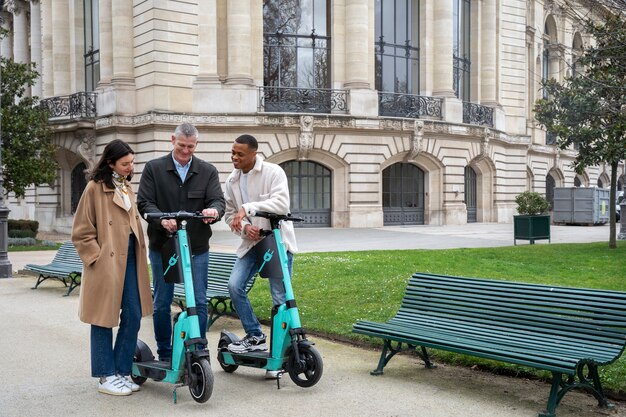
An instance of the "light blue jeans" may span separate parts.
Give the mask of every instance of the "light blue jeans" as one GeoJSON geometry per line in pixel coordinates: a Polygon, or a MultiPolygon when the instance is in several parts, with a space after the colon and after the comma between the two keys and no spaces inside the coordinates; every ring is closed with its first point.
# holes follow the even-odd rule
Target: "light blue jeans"
{"type": "MultiPolygon", "coordinates": [[[[247,336],[258,336],[262,335],[261,326],[253,310],[245,289],[247,284],[258,271],[256,246],[251,249],[241,258],[237,259],[232,270],[228,285],[231,298],[234,307],[241,321],[247,336]]],[[[285,303],[285,289],[281,278],[269,278],[270,288],[273,304],[278,305],[285,303]]],[[[288,268],[290,277],[292,272],[293,254],[287,251],[288,259],[288,268]]]]}
{"type": "MultiPolygon", "coordinates": [[[[170,360],[172,353],[172,329],[171,306],[173,299],[174,284],[164,282],[161,252],[149,249],[149,255],[153,277],[154,299],[153,323],[158,355],[161,360],[170,360]]],[[[206,297],[208,270],[208,250],[206,252],[192,256],[193,280],[196,308],[199,322],[201,338],[206,338],[206,332],[208,317],[208,309],[206,297]]]]}
{"type": "Polygon", "coordinates": [[[121,305],[120,323],[115,342],[113,347],[113,329],[95,325],[91,325],[91,368],[93,377],[105,377],[117,374],[126,376],[130,374],[142,315],[141,310],[141,304],[138,287],[135,251],[135,237],[133,236],[129,239],[128,254],[121,305]]]}

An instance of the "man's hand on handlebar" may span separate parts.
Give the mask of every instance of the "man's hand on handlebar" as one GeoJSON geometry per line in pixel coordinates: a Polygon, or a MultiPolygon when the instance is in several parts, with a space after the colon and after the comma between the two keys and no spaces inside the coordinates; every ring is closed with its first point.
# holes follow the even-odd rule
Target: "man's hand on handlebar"
{"type": "Polygon", "coordinates": [[[218,218],[219,214],[217,210],[213,208],[204,208],[206,209],[202,210],[202,215],[208,217],[203,219],[203,222],[206,224],[215,222],[218,218]]]}

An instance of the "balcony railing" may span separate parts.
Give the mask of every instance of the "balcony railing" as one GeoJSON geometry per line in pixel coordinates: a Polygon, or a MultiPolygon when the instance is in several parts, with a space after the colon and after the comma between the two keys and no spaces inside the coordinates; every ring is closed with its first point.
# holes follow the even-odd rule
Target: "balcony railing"
{"type": "Polygon", "coordinates": [[[491,127],[495,126],[494,125],[494,108],[485,106],[473,103],[465,102],[463,104],[463,123],[478,125],[483,125],[491,127]]]}
{"type": "Polygon", "coordinates": [[[259,88],[259,111],[272,112],[316,113],[348,113],[348,90],[320,89],[309,88],[277,87],[265,86],[259,88]]]}
{"type": "Polygon", "coordinates": [[[379,116],[401,117],[414,118],[431,118],[442,119],[442,111],[443,99],[409,94],[398,93],[378,92],[379,116]]]}
{"type": "Polygon", "coordinates": [[[49,121],[84,119],[93,119],[97,116],[96,101],[96,92],[80,92],[70,95],[53,97],[41,100],[40,105],[48,110],[49,114],[49,121]]]}

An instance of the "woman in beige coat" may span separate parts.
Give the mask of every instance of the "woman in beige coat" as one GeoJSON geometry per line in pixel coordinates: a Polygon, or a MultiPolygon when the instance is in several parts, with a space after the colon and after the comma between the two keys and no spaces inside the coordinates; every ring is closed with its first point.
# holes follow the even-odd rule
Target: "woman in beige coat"
{"type": "Polygon", "coordinates": [[[105,147],[102,157],[88,176],[89,181],[82,195],[75,214],[72,235],[72,240],[83,263],[79,303],[79,316],[81,321],[91,324],[91,376],[99,378],[99,392],[113,395],[129,395],[140,388],[129,379],[141,318],[153,313],[144,237],[135,201],[135,197],[129,182],[133,173],[134,153],[128,144],[120,140],[114,140],[105,147]],[[114,347],[112,328],[119,325],[114,347]]]}

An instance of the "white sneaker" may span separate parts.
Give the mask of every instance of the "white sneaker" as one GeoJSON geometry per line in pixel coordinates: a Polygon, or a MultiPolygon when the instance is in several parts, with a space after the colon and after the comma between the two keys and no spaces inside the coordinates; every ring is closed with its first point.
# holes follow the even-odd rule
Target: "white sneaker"
{"type": "Polygon", "coordinates": [[[132,381],[131,377],[129,376],[118,375],[119,378],[124,382],[127,387],[131,389],[132,392],[136,392],[140,391],[140,386],[132,381]]]}
{"type": "Polygon", "coordinates": [[[131,388],[127,387],[126,383],[116,375],[113,375],[100,379],[98,390],[100,392],[106,394],[118,396],[125,396],[133,394],[131,388]]]}

